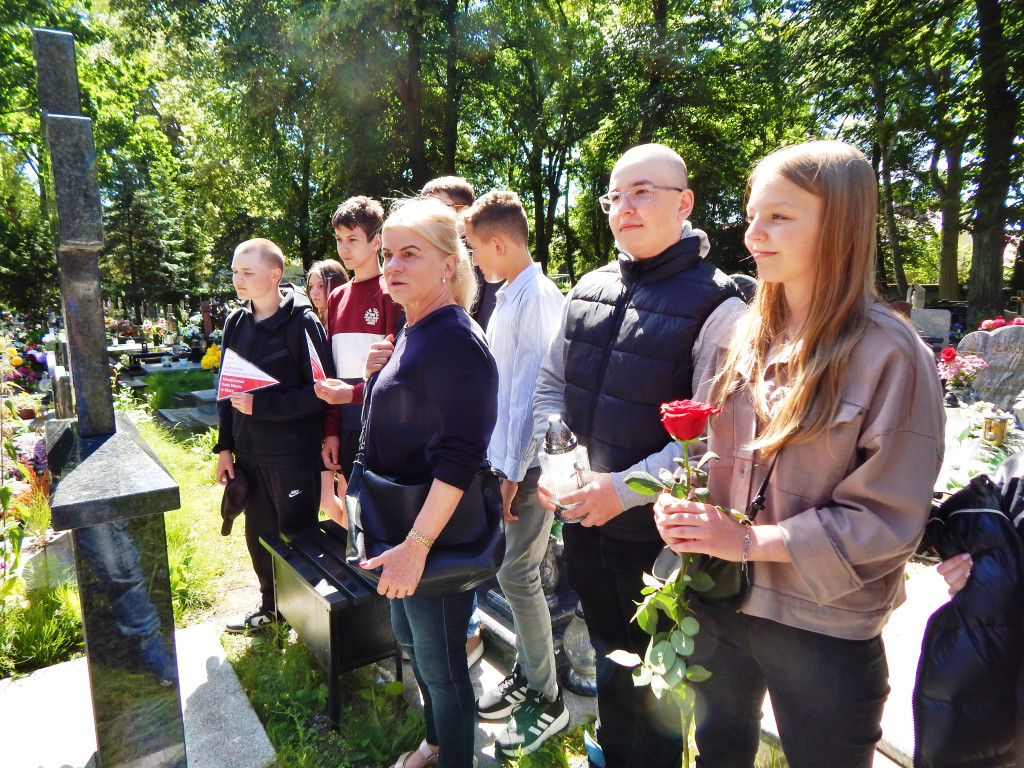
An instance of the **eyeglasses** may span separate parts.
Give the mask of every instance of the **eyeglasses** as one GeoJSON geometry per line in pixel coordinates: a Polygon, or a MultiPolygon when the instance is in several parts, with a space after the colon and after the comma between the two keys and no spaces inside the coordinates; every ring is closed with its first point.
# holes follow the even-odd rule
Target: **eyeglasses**
{"type": "Polygon", "coordinates": [[[624,192],[609,192],[597,198],[604,213],[608,213],[615,207],[621,204],[624,198],[632,207],[641,207],[649,203],[655,190],[670,190],[680,192],[685,191],[681,188],[646,184],[641,184],[630,188],[624,192]]]}

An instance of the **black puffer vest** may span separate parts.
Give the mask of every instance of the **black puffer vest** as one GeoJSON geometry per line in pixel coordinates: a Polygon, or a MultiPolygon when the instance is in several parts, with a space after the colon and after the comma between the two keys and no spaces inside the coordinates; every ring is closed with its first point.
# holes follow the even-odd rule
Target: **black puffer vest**
{"type": "MultiPolygon", "coordinates": [[[[726,275],[699,257],[700,238],[693,236],[681,240],[653,259],[635,261],[625,256],[583,277],[570,294],[566,330],[565,390],[566,422],[588,450],[594,471],[621,471],[645,457],[662,449],[670,438],[660,422],[660,404],[691,397],[693,369],[692,349],[703,325],[715,308],[727,298],[740,295],[736,287],[726,275]]],[[[609,537],[636,542],[658,540],[650,504],[628,510],[601,527],[609,537]]]]}
{"type": "Polygon", "coordinates": [[[978,476],[935,510],[927,526],[927,537],[944,559],[965,551],[970,553],[974,564],[965,587],[928,619],[912,701],[916,739],[914,768],[1007,768],[1024,764],[1024,537],[1024,452],[1006,459],[993,473],[978,476]]]}

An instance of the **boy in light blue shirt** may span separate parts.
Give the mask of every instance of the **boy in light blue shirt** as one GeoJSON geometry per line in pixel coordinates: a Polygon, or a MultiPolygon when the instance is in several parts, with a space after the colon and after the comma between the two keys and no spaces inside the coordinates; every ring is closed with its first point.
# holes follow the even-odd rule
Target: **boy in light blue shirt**
{"type": "Polygon", "coordinates": [[[540,472],[537,447],[533,432],[532,400],[541,363],[561,320],[563,295],[532,259],[528,249],[529,222],[517,194],[509,191],[491,191],[477,200],[464,214],[465,238],[475,262],[488,282],[507,281],[497,292],[495,309],[486,327],[487,340],[498,367],[498,419],[488,447],[488,461],[508,477],[502,484],[503,510],[506,527],[506,554],[497,578],[512,610],[517,640],[517,663],[512,673],[493,691],[484,694],[476,703],[481,719],[510,721],[495,742],[496,753],[508,758],[535,751],[548,737],[568,726],[569,714],[561,699],[557,683],[549,612],[540,582],[539,567],[546,550],[553,515],[536,498],[540,472]]]}

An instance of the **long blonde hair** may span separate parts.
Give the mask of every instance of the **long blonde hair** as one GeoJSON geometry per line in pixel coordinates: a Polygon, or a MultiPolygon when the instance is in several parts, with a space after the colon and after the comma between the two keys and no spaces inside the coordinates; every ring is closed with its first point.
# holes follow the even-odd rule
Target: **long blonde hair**
{"type": "Polygon", "coordinates": [[[788,393],[772,416],[762,394],[769,353],[786,333],[789,312],[782,283],[759,282],[756,297],[750,311],[738,327],[724,364],[713,385],[712,400],[720,407],[728,397],[746,388],[762,429],[751,447],[770,457],[786,443],[811,439],[826,430],[835,416],[850,354],[866,327],[868,309],[876,298],[873,279],[877,212],[877,182],[872,168],[861,151],[840,141],[813,141],[777,150],[758,163],[748,179],[747,194],[759,178],[776,174],[823,200],[822,222],[811,306],[788,365],[788,393]]]}
{"type": "Polygon", "coordinates": [[[469,255],[458,229],[457,219],[454,210],[435,198],[429,197],[414,197],[396,201],[383,225],[384,230],[393,227],[407,227],[417,232],[436,250],[442,254],[456,256],[456,267],[450,280],[452,294],[456,303],[468,310],[475,300],[477,287],[469,255]]]}

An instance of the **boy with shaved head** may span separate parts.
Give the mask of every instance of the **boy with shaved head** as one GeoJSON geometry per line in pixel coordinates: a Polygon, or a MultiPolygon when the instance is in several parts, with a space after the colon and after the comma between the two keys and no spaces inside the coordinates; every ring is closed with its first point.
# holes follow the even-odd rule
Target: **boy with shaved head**
{"type": "Polygon", "coordinates": [[[235,394],[218,402],[219,436],[213,451],[218,457],[216,480],[225,486],[240,468],[249,488],[244,514],[246,543],[261,590],[261,603],[252,612],[228,623],[227,632],[244,633],[278,622],[270,553],[259,542],[259,538],[316,524],[320,495],[320,455],[323,414],[327,404],[316,395],[307,338],[312,342],[328,376],[333,376],[333,365],[325,333],[308,298],[289,284],[281,284],[285,257],[271,240],[259,238],[243,242],[235,248],[231,266],[233,283],[242,306],[226,318],[222,345],[278,381],[275,385],[235,394]]]}
{"type": "MultiPolygon", "coordinates": [[[[542,440],[549,416],[559,414],[589,452],[594,475],[586,486],[557,500],[583,522],[562,527],[569,583],[580,597],[597,660],[598,698],[597,739],[602,750],[604,768],[679,768],[683,742],[678,711],[667,696],[659,702],[647,687],[634,687],[630,670],[607,659],[607,654],[619,648],[643,655],[649,638],[631,619],[641,598],[642,574],[650,570],[663,544],[654,524],[651,497],[634,493],[624,484],[625,475],[662,450],[671,441],[660,422],[660,404],[692,397],[713,375],[719,351],[725,348],[743,303],[732,280],[705,260],[710,245],[704,232],[693,228],[688,220],[694,200],[683,159],[666,145],[648,144],[628,149],[613,167],[608,193],[599,198],[619,250],[617,261],[584,275],[567,297],[561,325],[543,362],[534,401],[534,434],[542,440]]],[[[540,478],[539,498],[548,508],[555,509],[544,477],[540,478]]]]}

